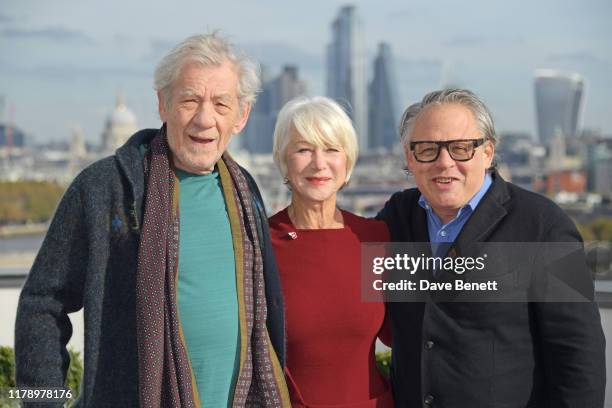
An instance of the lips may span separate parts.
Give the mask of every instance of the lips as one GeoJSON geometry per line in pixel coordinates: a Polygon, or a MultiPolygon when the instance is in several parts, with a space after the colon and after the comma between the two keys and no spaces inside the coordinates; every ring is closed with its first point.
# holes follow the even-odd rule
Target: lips
{"type": "Polygon", "coordinates": [[[329,177],[306,177],[306,180],[312,184],[317,185],[321,185],[332,179],[329,177]]]}
{"type": "Polygon", "coordinates": [[[207,144],[212,142],[216,139],[213,138],[199,137],[191,135],[189,135],[190,140],[194,142],[194,143],[203,144],[207,144]]]}
{"type": "Polygon", "coordinates": [[[457,178],[451,177],[435,177],[431,180],[437,185],[443,187],[452,185],[453,182],[458,180],[457,178]]]}

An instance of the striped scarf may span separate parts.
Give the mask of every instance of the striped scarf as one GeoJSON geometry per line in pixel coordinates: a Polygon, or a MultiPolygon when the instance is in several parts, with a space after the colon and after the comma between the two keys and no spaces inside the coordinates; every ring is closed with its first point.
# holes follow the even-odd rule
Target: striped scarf
{"type": "MultiPolygon", "coordinates": [[[[140,407],[201,407],[194,374],[190,364],[178,315],[177,298],[179,238],[178,183],[170,162],[170,153],[164,126],[158,135],[153,139],[144,160],[146,190],[144,208],[144,217],[139,249],[136,288],[136,306],[140,407]]],[[[233,407],[255,406],[260,407],[289,407],[290,403],[281,367],[268,335],[266,324],[266,302],[263,269],[256,218],[251,204],[252,197],[245,178],[239,167],[226,152],[217,163],[231,228],[235,259],[240,331],[240,361],[233,399],[233,407]]]]}

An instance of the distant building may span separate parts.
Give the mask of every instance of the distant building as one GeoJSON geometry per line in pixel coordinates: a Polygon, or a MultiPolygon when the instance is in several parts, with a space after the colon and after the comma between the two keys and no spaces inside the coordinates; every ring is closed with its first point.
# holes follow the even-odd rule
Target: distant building
{"type": "Polygon", "coordinates": [[[612,194],[612,138],[605,138],[598,134],[584,134],[584,140],[586,147],[586,166],[588,177],[588,191],[595,193],[606,194],[612,194]]]}
{"type": "Polygon", "coordinates": [[[612,194],[612,152],[608,151],[607,155],[599,158],[593,167],[593,192],[604,194],[612,194]]]}
{"type": "Polygon", "coordinates": [[[526,189],[533,189],[535,185],[541,185],[542,174],[545,172],[545,164],[546,152],[544,148],[535,143],[531,135],[527,133],[515,132],[505,132],[499,134],[499,140],[495,150],[495,160],[498,165],[497,168],[503,175],[514,183],[526,189]]]}
{"type": "Polygon", "coordinates": [[[546,69],[548,70],[536,70],[535,75],[535,100],[538,135],[540,143],[547,145],[553,140],[554,136],[559,134],[566,138],[573,138],[577,137],[581,123],[582,108],[584,103],[585,81],[582,76],[575,74],[567,74],[559,71],[546,69]]]}
{"type": "Polygon", "coordinates": [[[25,144],[25,135],[23,131],[16,127],[4,124],[0,124],[0,148],[23,148],[25,144]]]}
{"type": "Polygon", "coordinates": [[[268,154],[272,152],[273,138],[273,133],[276,120],[278,113],[285,103],[294,98],[305,94],[306,90],[305,82],[299,79],[298,68],[292,65],[286,65],[279,76],[271,80],[264,82],[261,93],[252,111],[249,119],[240,137],[242,148],[251,153],[262,154],[268,154]]]}
{"type": "Polygon", "coordinates": [[[125,143],[129,138],[132,135],[138,130],[136,118],[134,114],[125,104],[124,99],[121,93],[118,93],[117,98],[116,107],[107,120],[105,126],[102,136],[102,149],[103,153],[110,154],[125,143]]]}
{"type": "Polygon", "coordinates": [[[0,124],[0,160],[12,157],[12,158],[21,156],[24,151],[26,137],[23,131],[14,126],[4,124],[0,124]]]}
{"type": "Polygon", "coordinates": [[[87,154],[87,150],[85,145],[82,130],[78,127],[73,128],[70,145],[70,155],[71,159],[75,160],[79,160],[85,158],[87,154]]]}
{"type": "Polygon", "coordinates": [[[357,133],[359,147],[361,151],[366,152],[369,146],[368,139],[368,116],[366,82],[366,57],[362,25],[355,6],[346,6],[341,8],[338,16],[332,24],[332,39],[327,48],[327,95],[343,105],[352,119],[357,133]]]}
{"type": "Polygon", "coordinates": [[[369,125],[369,149],[383,149],[391,150],[395,144],[399,142],[397,127],[397,123],[398,119],[396,109],[397,104],[396,83],[394,65],[390,47],[388,43],[379,43],[378,53],[374,61],[374,75],[372,81],[369,86],[369,117],[368,121],[369,125]]]}
{"type": "Polygon", "coordinates": [[[578,194],[586,192],[587,182],[587,177],[586,172],[579,170],[560,170],[558,171],[552,171],[546,175],[545,181],[546,185],[545,190],[546,194],[554,194],[562,192],[571,193],[576,193],[578,194]]]}

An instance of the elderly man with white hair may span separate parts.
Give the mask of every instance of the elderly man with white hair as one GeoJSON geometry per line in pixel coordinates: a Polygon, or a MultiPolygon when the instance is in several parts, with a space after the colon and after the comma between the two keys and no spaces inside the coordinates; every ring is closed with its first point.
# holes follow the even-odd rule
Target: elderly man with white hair
{"type": "Polygon", "coordinates": [[[155,407],[290,406],[284,375],[284,324],[282,295],[261,197],[252,177],[225,152],[229,140],[243,129],[260,85],[257,65],[237,52],[227,41],[215,34],[188,37],[163,58],[154,74],[162,127],[158,130],[142,130],[131,137],[115,154],[88,167],[74,180],[62,199],[21,294],[16,324],[16,372],[18,387],[64,387],[69,359],[65,346],[73,332],[67,314],[84,308],[85,330],[84,376],[78,406],[155,407]]]}

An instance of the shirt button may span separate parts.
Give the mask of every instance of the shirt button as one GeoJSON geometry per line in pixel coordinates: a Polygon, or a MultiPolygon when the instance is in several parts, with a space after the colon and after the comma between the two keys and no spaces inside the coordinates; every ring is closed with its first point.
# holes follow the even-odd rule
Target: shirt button
{"type": "Polygon", "coordinates": [[[429,406],[430,405],[432,405],[434,401],[434,397],[431,395],[427,395],[424,399],[424,403],[429,406]]]}
{"type": "Polygon", "coordinates": [[[447,236],[447,232],[443,230],[440,232],[441,237],[442,236],[445,237],[447,236]]]}
{"type": "Polygon", "coordinates": [[[424,346],[426,350],[431,350],[434,346],[434,342],[430,340],[429,340],[424,343],[424,346]]]}

